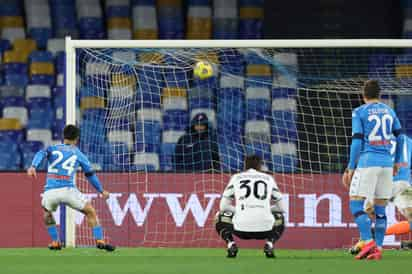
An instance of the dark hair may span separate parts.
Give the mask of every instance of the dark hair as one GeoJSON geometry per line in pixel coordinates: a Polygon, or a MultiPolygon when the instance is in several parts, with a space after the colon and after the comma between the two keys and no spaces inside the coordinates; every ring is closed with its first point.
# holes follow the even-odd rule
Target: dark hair
{"type": "Polygon", "coordinates": [[[363,96],[367,99],[379,99],[380,95],[380,89],[379,84],[377,80],[366,80],[363,87],[363,96]]]}
{"type": "Polygon", "coordinates": [[[63,132],[64,139],[65,139],[69,140],[74,141],[79,138],[80,134],[80,129],[74,125],[66,125],[63,132]]]}
{"type": "Polygon", "coordinates": [[[244,163],[245,169],[253,169],[260,170],[262,165],[262,160],[259,156],[255,155],[249,155],[251,156],[246,156],[244,163]]]}

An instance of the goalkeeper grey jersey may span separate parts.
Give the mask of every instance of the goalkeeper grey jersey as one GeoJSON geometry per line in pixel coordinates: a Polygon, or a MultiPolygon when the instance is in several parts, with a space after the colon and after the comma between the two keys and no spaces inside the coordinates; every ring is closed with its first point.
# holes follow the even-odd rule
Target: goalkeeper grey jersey
{"type": "Polygon", "coordinates": [[[250,170],[233,175],[230,180],[222,196],[229,199],[234,199],[235,203],[235,213],[233,219],[234,229],[238,231],[253,232],[261,232],[271,230],[274,224],[274,218],[271,212],[271,201],[277,202],[281,200],[282,197],[279,191],[276,183],[272,176],[262,172],[257,171],[253,169],[248,169],[250,170]]]}

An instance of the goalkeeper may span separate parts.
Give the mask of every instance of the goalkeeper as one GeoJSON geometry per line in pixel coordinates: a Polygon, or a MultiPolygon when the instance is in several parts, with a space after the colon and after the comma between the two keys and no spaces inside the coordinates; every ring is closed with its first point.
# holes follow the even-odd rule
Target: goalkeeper
{"type": "Polygon", "coordinates": [[[41,163],[46,158],[48,161],[48,168],[45,189],[41,203],[44,210],[44,221],[52,241],[48,249],[55,250],[60,250],[62,245],[59,239],[55,221],[52,213],[55,211],[60,203],[64,203],[70,207],[85,214],[89,225],[92,228],[93,236],[96,241],[96,248],[114,252],[115,247],[106,243],[103,239],[103,231],[98,221],[95,210],[90,203],[82,195],[76,187],[74,181],[74,175],[79,166],[81,167],[89,181],[100,194],[105,198],[109,198],[109,193],[103,189],[101,184],[91,167],[90,163],[86,156],[76,147],[80,134],[80,129],[73,125],[68,125],[63,129],[64,140],[63,144],[54,145],[47,148],[36,153],[31,166],[27,171],[28,176],[32,177],[36,177],[36,170],[41,163]]]}
{"type": "Polygon", "coordinates": [[[282,236],[285,226],[283,212],[284,212],[281,201],[282,196],[273,177],[265,173],[261,172],[262,160],[257,156],[248,156],[245,160],[245,171],[232,176],[222,196],[220,204],[220,212],[217,213],[215,223],[216,229],[218,233],[227,243],[227,257],[232,258],[237,256],[238,249],[233,237],[233,235],[245,240],[254,239],[267,240],[263,250],[267,258],[274,258],[274,243],[282,236]],[[231,205],[234,200],[235,206],[231,205]],[[271,207],[271,200],[273,204],[271,207]]]}

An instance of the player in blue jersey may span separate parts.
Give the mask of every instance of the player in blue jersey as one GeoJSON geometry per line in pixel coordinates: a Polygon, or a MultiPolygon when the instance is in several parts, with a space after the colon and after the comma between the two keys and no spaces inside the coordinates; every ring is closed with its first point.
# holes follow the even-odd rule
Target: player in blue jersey
{"type": "Polygon", "coordinates": [[[379,260],[382,256],[382,246],[387,224],[385,209],[388,201],[392,195],[392,177],[399,170],[400,164],[400,146],[396,146],[395,155],[395,165],[391,154],[391,140],[392,136],[396,137],[399,144],[401,137],[401,125],[393,109],[386,105],[380,102],[380,88],[377,80],[369,80],[365,82],[363,89],[363,99],[365,104],[355,109],[352,113],[352,142],[350,150],[350,160],[342,179],[344,185],[350,188],[349,192],[350,198],[350,209],[360,232],[361,239],[365,244],[355,259],[362,259],[379,260]],[[364,210],[364,204],[366,199],[370,197],[374,199],[375,225],[375,241],[372,237],[371,228],[371,219],[364,210]]]}
{"type": "MultiPolygon", "coordinates": [[[[407,221],[400,222],[393,225],[389,227],[386,231],[386,235],[400,235],[408,233],[412,231],[412,192],[411,171],[412,149],[412,139],[403,135],[398,144],[401,149],[401,166],[397,175],[393,179],[393,183],[392,199],[394,204],[400,213],[405,217],[407,221]]],[[[412,248],[412,242],[402,242],[402,245],[412,248]]]]}
{"type": "MultiPolygon", "coordinates": [[[[412,149],[412,139],[403,134],[400,138],[400,142],[398,145],[395,140],[390,143],[392,143],[391,154],[395,155],[396,145],[400,146],[401,151],[400,160],[401,161],[398,173],[393,177],[392,194],[391,200],[400,213],[408,220],[406,221],[399,222],[388,227],[386,231],[386,235],[400,235],[408,233],[412,230],[412,198],[411,171],[412,149]]],[[[373,203],[373,199],[368,198],[365,206],[365,210],[370,216],[374,214],[373,203]]],[[[349,251],[353,254],[358,254],[365,243],[363,241],[360,241],[349,251]]],[[[402,241],[401,246],[412,248],[412,242],[408,241],[402,241]]]]}
{"type": "Polygon", "coordinates": [[[89,225],[92,229],[93,235],[96,241],[96,247],[99,249],[104,249],[108,251],[114,251],[115,247],[106,243],[103,239],[103,231],[97,217],[96,212],[91,203],[87,201],[76,187],[74,180],[74,176],[79,166],[80,166],[91,184],[105,199],[109,197],[109,193],[104,190],[98,178],[95,174],[87,157],[76,147],[80,134],[80,129],[73,125],[67,125],[64,129],[64,143],[58,145],[50,146],[36,153],[31,166],[27,171],[28,176],[32,177],[36,177],[36,170],[44,159],[47,159],[48,163],[47,177],[46,182],[45,189],[41,203],[44,210],[44,221],[52,241],[48,248],[55,250],[60,250],[62,246],[59,239],[55,221],[52,214],[57,208],[60,203],[64,203],[70,207],[85,214],[89,225]]]}

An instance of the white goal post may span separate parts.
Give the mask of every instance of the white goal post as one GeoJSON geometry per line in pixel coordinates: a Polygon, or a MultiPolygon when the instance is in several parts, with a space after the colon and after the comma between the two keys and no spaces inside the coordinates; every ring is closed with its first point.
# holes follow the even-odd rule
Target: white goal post
{"type": "MultiPolygon", "coordinates": [[[[291,49],[346,48],[389,48],[394,49],[412,48],[412,40],[404,39],[330,39],[286,40],[73,40],[67,36],[65,41],[66,57],[66,77],[65,81],[66,89],[66,124],[76,124],[76,84],[77,80],[76,67],[76,49],[82,49],[87,48],[96,49],[113,48],[126,49],[147,48],[154,49],[161,48],[165,49],[182,48],[234,48],[238,49],[249,48],[274,48],[291,49]]],[[[75,212],[67,208],[66,212],[65,241],[67,247],[76,247],[76,235],[75,212]]]]}

